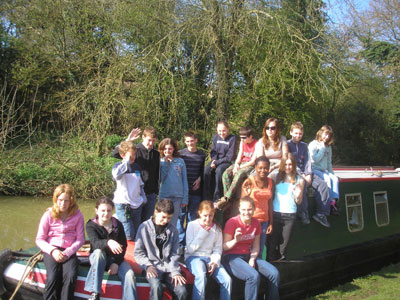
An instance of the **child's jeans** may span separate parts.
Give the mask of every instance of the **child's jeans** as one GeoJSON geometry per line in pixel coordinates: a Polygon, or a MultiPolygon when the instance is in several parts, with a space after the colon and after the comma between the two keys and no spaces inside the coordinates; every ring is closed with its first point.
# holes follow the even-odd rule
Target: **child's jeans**
{"type": "Polygon", "coordinates": [[[222,261],[223,265],[228,272],[230,274],[241,280],[245,281],[245,300],[258,300],[258,292],[260,281],[260,274],[267,278],[268,286],[268,300],[279,300],[279,292],[278,288],[280,279],[280,275],[278,269],[270,263],[259,258],[256,259],[256,268],[251,267],[248,263],[250,255],[231,254],[223,255],[222,261]]]}
{"type": "Polygon", "coordinates": [[[339,181],[337,176],[332,173],[327,172],[329,171],[324,171],[317,169],[313,169],[313,173],[325,181],[329,189],[330,199],[331,202],[334,198],[339,199],[339,181]]]}
{"type": "Polygon", "coordinates": [[[154,278],[146,278],[150,285],[150,295],[149,299],[154,300],[163,300],[163,290],[164,292],[163,282],[174,294],[172,299],[183,300],[187,299],[187,290],[185,285],[177,284],[176,288],[172,283],[172,278],[170,273],[163,273],[158,270],[158,276],[154,278]]]}
{"type": "MultiPolygon", "coordinates": [[[[90,269],[87,275],[84,290],[93,293],[93,292],[101,294],[101,288],[104,272],[113,263],[113,259],[107,256],[105,252],[100,249],[96,249],[90,254],[89,258],[91,265],[90,269]]],[[[138,299],[136,289],[134,272],[132,270],[129,264],[124,260],[119,266],[117,274],[122,282],[122,292],[123,290],[122,300],[134,300],[138,299]]]]}
{"type": "Polygon", "coordinates": [[[194,220],[197,219],[197,212],[199,205],[201,201],[201,196],[199,195],[190,195],[189,193],[189,203],[187,206],[183,207],[180,208],[180,214],[177,222],[177,226],[176,226],[179,233],[179,240],[181,245],[185,244],[184,238],[185,240],[185,234],[187,226],[189,222],[194,220]],[[186,222],[185,224],[185,220],[186,218],[186,222]]]}
{"type": "Polygon", "coordinates": [[[227,168],[223,174],[222,179],[224,192],[224,196],[229,199],[231,199],[232,195],[234,195],[238,189],[240,190],[244,181],[249,175],[254,168],[251,166],[244,168],[240,168],[236,174],[234,176],[233,173],[234,165],[232,165],[228,168],[227,168]]]}
{"type": "Polygon", "coordinates": [[[218,165],[215,169],[211,168],[211,162],[207,164],[204,170],[204,175],[203,196],[203,200],[210,200],[215,202],[219,200],[223,195],[222,176],[224,172],[232,163],[222,163],[218,165]]]}
{"type": "MultiPolygon", "coordinates": [[[[190,271],[195,277],[194,286],[193,284],[192,300],[205,300],[205,292],[206,288],[208,271],[207,267],[210,262],[210,257],[196,256],[191,256],[187,258],[186,263],[190,271]]],[[[215,279],[220,286],[220,300],[229,300],[231,297],[232,282],[231,278],[224,268],[221,266],[216,268],[211,276],[215,279]]]]}
{"type": "Polygon", "coordinates": [[[115,203],[115,209],[116,215],[118,219],[123,225],[127,240],[134,241],[136,236],[137,231],[141,222],[141,217],[143,206],[143,204],[136,209],[132,208],[129,204],[121,204],[115,203]]]}

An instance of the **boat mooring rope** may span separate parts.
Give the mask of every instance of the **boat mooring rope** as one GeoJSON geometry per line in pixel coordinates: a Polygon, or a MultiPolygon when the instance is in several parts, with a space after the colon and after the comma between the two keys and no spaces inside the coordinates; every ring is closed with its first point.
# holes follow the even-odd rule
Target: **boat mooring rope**
{"type": "Polygon", "coordinates": [[[38,252],[31,256],[28,261],[26,265],[25,269],[22,276],[17,285],[13,293],[9,299],[9,300],[13,300],[13,299],[22,285],[26,278],[31,272],[34,267],[39,260],[40,262],[43,258],[42,252],[40,251],[38,251],[38,252]],[[27,272],[28,268],[30,270],[27,272]]]}

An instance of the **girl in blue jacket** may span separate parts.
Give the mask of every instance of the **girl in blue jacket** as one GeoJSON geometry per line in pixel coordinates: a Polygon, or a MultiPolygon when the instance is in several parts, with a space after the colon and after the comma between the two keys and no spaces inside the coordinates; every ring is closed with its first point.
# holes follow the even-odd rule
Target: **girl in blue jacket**
{"type": "Polygon", "coordinates": [[[161,158],[160,161],[160,182],[159,199],[168,199],[172,201],[174,205],[174,213],[170,222],[172,224],[176,227],[177,222],[181,206],[185,207],[188,203],[188,190],[187,173],[185,163],[183,159],[179,157],[178,147],[174,139],[166,138],[159,143],[159,150],[161,158]]]}

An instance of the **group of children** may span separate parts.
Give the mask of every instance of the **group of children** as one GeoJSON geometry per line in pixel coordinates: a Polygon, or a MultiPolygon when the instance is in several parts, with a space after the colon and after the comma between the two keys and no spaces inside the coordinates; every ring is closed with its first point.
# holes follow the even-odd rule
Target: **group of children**
{"type": "MultiPolygon", "coordinates": [[[[143,130],[142,142],[135,146],[134,142],[140,135],[140,129],[133,129],[126,140],[114,150],[113,155],[123,159],[114,165],[111,173],[117,184],[113,199],[101,198],[96,203],[96,216],[87,222],[86,230],[91,246],[90,262],[91,266],[84,289],[91,293],[90,300],[99,299],[102,276],[105,270],[120,277],[123,285],[123,299],[137,299],[134,274],[129,265],[124,259],[128,240],[136,240],[134,254],[135,259],[145,272],[151,288],[150,299],[162,299],[163,283],[167,285],[178,299],[187,299],[186,280],[181,274],[178,261],[185,247],[184,257],[186,264],[195,277],[192,299],[204,299],[207,275],[211,276],[220,284],[220,299],[231,299],[232,276],[245,281],[245,299],[256,299],[261,276],[265,277],[268,284],[267,299],[278,299],[279,272],[273,265],[261,258],[268,234],[267,258],[270,262],[285,259],[285,253],[297,214],[305,225],[310,222],[308,215],[307,187],[313,187],[318,208],[312,219],[326,227],[330,227],[326,217],[332,213],[337,213],[338,181],[332,170],[332,154],[333,130],[328,126],[323,126],[318,132],[315,139],[309,146],[301,141],[304,129],[300,122],[293,123],[290,130],[292,139],[288,141],[281,135],[278,120],[271,118],[266,121],[261,140],[255,140],[251,129],[244,127],[240,129],[240,142],[238,155],[234,163],[236,136],[229,134],[229,125],[224,120],[218,123],[210,154],[211,160],[205,167],[205,153],[197,148],[197,136],[190,131],[185,134],[186,148],[180,151],[174,139],[166,138],[160,142],[158,151],[153,148],[156,138],[156,131],[151,126],[143,130]],[[224,229],[214,221],[216,209],[222,210],[233,201],[240,192],[239,214],[226,222],[224,229]],[[112,217],[114,205],[117,218],[112,217]]],[[[77,206],[72,186],[64,184],[56,188],[53,197],[53,205],[43,216],[40,223],[36,243],[44,253],[47,276],[44,299],[71,299],[76,278],[77,265],[76,252],[84,241],[83,217],[77,206]]]]}

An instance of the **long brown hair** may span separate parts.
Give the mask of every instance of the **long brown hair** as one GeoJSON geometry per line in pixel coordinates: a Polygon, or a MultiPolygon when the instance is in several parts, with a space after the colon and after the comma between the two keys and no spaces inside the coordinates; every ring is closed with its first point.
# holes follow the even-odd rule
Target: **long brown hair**
{"type": "Polygon", "coordinates": [[[330,134],[330,138],[327,144],[328,146],[333,144],[334,142],[333,131],[332,127],[328,125],[325,125],[320,128],[320,129],[316,134],[316,138],[314,138],[318,141],[321,141],[322,137],[322,135],[324,132],[328,132],[330,134]]]}
{"type": "Polygon", "coordinates": [[[55,188],[52,199],[53,205],[51,209],[51,215],[53,219],[59,219],[60,217],[60,211],[59,207],[57,203],[58,197],[63,193],[67,194],[70,200],[70,204],[68,208],[68,216],[73,215],[75,214],[78,209],[78,206],[76,202],[74,189],[71,185],[67,184],[62,184],[58,186],[55,188]]]}
{"type": "Polygon", "coordinates": [[[279,171],[276,178],[276,184],[277,184],[284,180],[286,174],[285,169],[285,164],[288,159],[290,159],[292,163],[292,173],[291,171],[292,178],[291,182],[293,185],[296,181],[297,165],[295,156],[291,153],[289,152],[287,155],[283,156],[280,162],[279,171]]]}
{"type": "Polygon", "coordinates": [[[266,133],[266,127],[267,127],[269,123],[274,122],[276,125],[275,135],[273,139],[273,142],[272,147],[275,151],[279,149],[280,137],[280,126],[278,120],[275,118],[270,118],[266,120],[263,130],[263,143],[266,149],[268,149],[271,145],[271,143],[266,133]]]}

